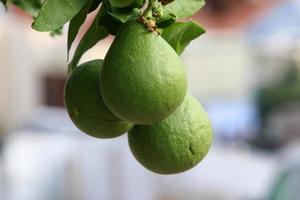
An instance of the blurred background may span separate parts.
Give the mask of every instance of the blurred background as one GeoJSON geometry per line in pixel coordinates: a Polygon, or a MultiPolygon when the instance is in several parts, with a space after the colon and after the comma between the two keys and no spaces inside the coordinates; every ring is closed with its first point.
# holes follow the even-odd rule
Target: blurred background
{"type": "MultiPolygon", "coordinates": [[[[178,175],[164,176],[153,174],[142,167],[132,156],[128,147],[126,135],[112,140],[100,140],[89,137],[77,130],[71,122],[63,106],[63,89],[66,78],[66,29],[62,36],[53,38],[47,33],[36,32],[30,28],[32,19],[18,8],[10,7],[7,12],[0,4],[0,199],[7,200],[238,200],[300,200],[300,34],[300,0],[206,0],[206,7],[192,17],[205,27],[207,33],[191,43],[182,55],[182,59],[187,68],[189,79],[189,90],[205,107],[212,121],[214,130],[214,143],[208,155],[198,166],[187,172],[178,175]]],[[[82,58],[82,62],[96,58],[103,58],[112,40],[109,38],[100,42],[82,58]]]]}

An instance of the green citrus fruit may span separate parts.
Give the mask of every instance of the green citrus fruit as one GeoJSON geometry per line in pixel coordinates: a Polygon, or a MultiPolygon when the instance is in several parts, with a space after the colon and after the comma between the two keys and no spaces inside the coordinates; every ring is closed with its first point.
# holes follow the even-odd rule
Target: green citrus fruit
{"type": "Polygon", "coordinates": [[[132,129],[130,131],[128,136],[130,149],[135,157],[143,166],[152,171],[161,174],[172,174],[185,171],[197,165],[207,154],[212,142],[212,130],[210,122],[206,113],[204,110],[194,97],[187,95],[182,105],[169,117],[161,122],[151,125],[137,125],[132,129]]]}
{"type": "Polygon", "coordinates": [[[186,94],[187,83],[185,69],[179,57],[169,44],[160,36],[154,32],[150,32],[141,24],[135,21],[127,21],[121,28],[109,50],[105,57],[103,67],[100,78],[100,87],[105,103],[112,112],[122,119],[137,124],[150,124],[161,121],[166,118],[176,110],[182,102],[186,94]]]}
{"type": "Polygon", "coordinates": [[[114,115],[109,110],[105,105],[101,96],[99,85],[99,74],[102,67],[103,60],[94,60],[81,65],[82,66],[77,67],[68,80],[65,87],[64,95],[64,99],[66,107],[71,119],[78,128],[89,135],[99,138],[111,138],[116,137],[130,130],[133,126],[131,123],[121,120],[114,115]]]}
{"type": "Polygon", "coordinates": [[[110,2],[112,6],[119,8],[123,8],[128,6],[132,4],[135,0],[109,0],[109,2],[110,2]]]}

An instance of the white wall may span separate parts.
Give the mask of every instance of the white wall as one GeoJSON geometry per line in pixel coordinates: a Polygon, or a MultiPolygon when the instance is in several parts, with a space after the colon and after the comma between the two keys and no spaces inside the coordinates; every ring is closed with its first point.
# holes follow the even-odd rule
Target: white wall
{"type": "Polygon", "coordinates": [[[251,59],[252,59],[246,41],[243,40],[243,35],[239,32],[211,32],[208,29],[206,34],[192,42],[185,51],[182,56],[184,62],[187,68],[189,83],[189,88],[192,93],[201,99],[208,100],[218,98],[226,98],[230,100],[234,100],[242,98],[247,98],[252,94],[255,83],[256,72],[251,59]]]}

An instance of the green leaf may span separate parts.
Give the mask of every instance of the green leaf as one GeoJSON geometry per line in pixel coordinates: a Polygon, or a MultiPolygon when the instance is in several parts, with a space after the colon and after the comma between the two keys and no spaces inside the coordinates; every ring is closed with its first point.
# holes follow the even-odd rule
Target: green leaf
{"type": "Polygon", "coordinates": [[[91,7],[94,1],[95,0],[87,0],[86,4],[85,4],[79,12],[74,16],[70,22],[68,32],[67,50],[68,58],[69,56],[69,52],[73,42],[75,39],[77,35],[80,28],[84,22],[91,7]]]}
{"type": "Polygon", "coordinates": [[[100,16],[99,23],[104,26],[105,26],[109,33],[113,35],[116,35],[120,28],[123,23],[119,20],[112,16],[110,8],[110,5],[108,1],[104,1],[101,6],[100,11],[100,16]]]}
{"type": "Polygon", "coordinates": [[[165,15],[157,21],[157,27],[160,28],[166,28],[173,24],[176,20],[176,16],[173,14],[167,14],[169,15],[165,15]]]}
{"type": "Polygon", "coordinates": [[[162,35],[162,36],[173,48],[176,52],[180,55],[189,43],[196,38],[205,33],[205,31],[200,25],[193,21],[189,21],[187,22],[176,22],[167,28],[163,30],[162,35]]]}
{"type": "Polygon", "coordinates": [[[140,14],[140,12],[138,8],[130,9],[122,9],[114,7],[111,7],[111,11],[110,14],[115,18],[123,23],[130,19],[137,19],[140,14]]]}
{"type": "Polygon", "coordinates": [[[1,0],[1,1],[6,8],[6,6],[7,0],[1,0]]]}
{"type": "Polygon", "coordinates": [[[141,8],[145,5],[146,1],[147,0],[136,0],[128,7],[132,9],[135,8],[141,8]]]}
{"type": "Polygon", "coordinates": [[[88,12],[89,13],[90,13],[97,9],[99,5],[102,1],[103,0],[93,0],[92,4],[88,12]]]}
{"type": "Polygon", "coordinates": [[[53,37],[62,35],[63,31],[63,27],[61,27],[55,30],[50,32],[50,36],[53,37]]]}
{"type": "Polygon", "coordinates": [[[116,35],[120,28],[122,24],[126,21],[130,19],[137,19],[140,14],[139,9],[135,8],[128,7],[126,8],[120,8],[112,7],[108,1],[104,1],[102,4],[100,11],[101,15],[100,18],[99,23],[107,28],[108,32],[113,35],[116,35]]]}
{"type": "Polygon", "coordinates": [[[87,0],[45,0],[43,3],[42,7],[35,20],[32,26],[35,30],[40,31],[53,31],[57,29],[62,26],[73,18],[81,9],[85,4],[87,0]]]}
{"type": "Polygon", "coordinates": [[[32,16],[36,16],[40,9],[41,9],[42,5],[42,0],[26,0],[28,1],[20,0],[7,0],[6,3],[8,4],[12,4],[18,7],[28,13],[32,15],[32,16]]]}
{"type": "Polygon", "coordinates": [[[205,1],[203,0],[176,0],[171,3],[166,5],[164,8],[164,12],[175,14],[177,18],[178,19],[192,16],[194,14],[199,10],[205,5],[205,1]]]}
{"type": "Polygon", "coordinates": [[[81,40],[76,49],[72,60],[69,64],[69,68],[68,71],[70,74],[77,65],[80,59],[85,52],[91,48],[99,41],[107,37],[109,34],[107,30],[104,26],[99,23],[100,13],[99,11],[96,17],[91,25],[81,40]]]}

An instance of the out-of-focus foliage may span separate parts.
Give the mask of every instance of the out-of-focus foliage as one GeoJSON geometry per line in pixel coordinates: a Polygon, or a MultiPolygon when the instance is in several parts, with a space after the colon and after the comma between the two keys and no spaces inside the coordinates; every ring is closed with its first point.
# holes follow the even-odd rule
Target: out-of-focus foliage
{"type": "Polygon", "coordinates": [[[290,102],[299,101],[300,101],[300,75],[297,66],[290,65],[289,69],[284,77],[280,82],[275,85],[264,88],[260,91],[258,100],[260,113],[262,120],[264,121],[267,116],[272,112],[272,110],[276,108],[284,105],[290,102]]]}
{"type": "Polygon", "coordinates": [[[20,8],[33,16],[36,16],[39,11],[40,10],[42,6],[43,0],[5,0],[1,2],[6,2],[6,4],[12,4],[20,8]]]}

